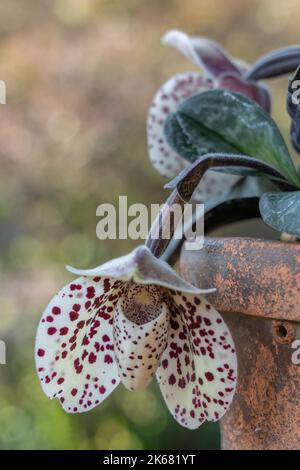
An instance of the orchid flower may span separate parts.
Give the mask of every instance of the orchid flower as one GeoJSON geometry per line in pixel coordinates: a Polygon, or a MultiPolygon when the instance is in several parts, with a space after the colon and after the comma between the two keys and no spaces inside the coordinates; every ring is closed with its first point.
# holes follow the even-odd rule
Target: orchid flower
{"type": "MultiPolygon", "coordinates": [[[[164,132],[164,125],[169,114],[173,113],[182,102],[192,96],[212,88],[224,88],[241,93],[258,102],[266,111],[270,111],[270,96],[267,88],[260,83],[245,77],[248,67],[245,63],[232,58],[219,44],[210,39],[203,37],[190,37],[181,31],[171,30],[162,39],[163,43],[175,47],[196,66],[201,68],[205,73],[192,72],[180,73],[169,79],[159,90],[155,96],[149,111],[147,127],[149,156],[154,168],[164,177],[173,178],[190,163],[173,150],[166,139],[164,132]]],[[[221,196],[239,180],[240,176],[226,174],[209,171],[204,176],[193,197],[205,203],[211,197],[221,196]]]]}
{"type": "Polygon", "coordinates": [[[155,257],[146,246],[139,246],[131,254],[112,260],[92,270],[67,269],[80,277],[64,287],[51,301],[42,316],[36,337],[36,366],[43,390],[50,399],[56,398],[67,412],[78,413],[90,410],[101,403],[117,386],[121,381],[128,390],[144,389],[155,375],[166,404],[172,414],[181,425],[191,429],[197,428],[205,421],[217,421],[222,417],[232,401],[236,385],[237,363],[233,340],[229,331],[221,316],[200,294],[212,291],[198,289],[184,280],[165,262],[155,257]]]}

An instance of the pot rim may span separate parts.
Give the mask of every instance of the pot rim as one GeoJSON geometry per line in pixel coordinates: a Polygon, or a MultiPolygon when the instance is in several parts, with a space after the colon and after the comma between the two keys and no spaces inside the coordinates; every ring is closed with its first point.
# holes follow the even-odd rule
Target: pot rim
{"type": "Polygon", "coordinates": [[[195,285],[203,288],[216,287],[217,291],[205,296],[220,312],[236,312],[248,315],[285,321],[300,322],[300,243],[238,237],[226,237],[219,238],[205,237],[203,249],[195,251],[186,249],[186,244],[183,245],[180,255],[179,268],[182,276],[195,285]]]}

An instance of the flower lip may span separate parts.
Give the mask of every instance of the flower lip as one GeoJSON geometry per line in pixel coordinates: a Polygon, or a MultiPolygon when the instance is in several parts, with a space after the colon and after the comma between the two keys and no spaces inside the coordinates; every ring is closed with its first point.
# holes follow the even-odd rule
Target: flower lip
{"type": "Polygon", "coordinates": [[[114,278],[124,281],[133,281],[139,284],[151,284],[160,286],[182,292],[196,293],[210,293],[215,291],[215,289],[200,289],[192,285],[180,277],[175,270],[170,267],[166,262],[160,259],[156,258],[146,246],[140,245],[127,255],[114,259],[93,269],[81,270],[66,265],[66,269],[73,274],[91,277],[97,276],[114,278]]]}
{"type": "MultiPolygon", "coordinates": [[[[169,329],[169,313],[165,301],[153,307],[155,311],[148,315],[150,312],[144,311],[144,315],[131,305],[129,299],[129,305],[124,305],[124,299],[120,299],[116,305],[113,328],[114,333],[114,350],[120,378],[123,384],[127,389],[132,390],[143,389],[148,385],[157,369],[159,365],[161,355],[167,345],[169,329]]],[[[152,287],[152,294],[156,294],[154,285],[152,287]]]]}
{"type": "Polygon", "coordinates": [[[142,325],[156,319],[161,313],[162,307],[165,303],[165,290],[159,286],[137,284],[133,282],[128,282],[126,290],[126,294],[121,297],[115,309],[120,309],[127,320],[136,324],[137,325],[142,325]]]}

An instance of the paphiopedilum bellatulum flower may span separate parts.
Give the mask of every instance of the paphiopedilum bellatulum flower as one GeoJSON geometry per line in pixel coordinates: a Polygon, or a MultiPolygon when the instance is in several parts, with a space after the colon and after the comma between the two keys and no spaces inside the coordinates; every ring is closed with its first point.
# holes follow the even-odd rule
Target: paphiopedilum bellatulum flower
{"type": "Polygon", "coordinates": [[[221,418],[231,403],[236,385],[237,365],[233,341],[227,327],[219,313],[200,295],[206,292],[191,285],[183,279],[166,263],[156,258],[146,246],[139,246],[131,253],[90,270],[68,269],[73,273],[81,276],[63,288],[52,300],[44,312],[38,330],[36,341],[36,364],[43,390],[49,398],[57,398],[65,410],[70,413],[85,412],[100,404],[117,386],[121,381],[128,390],[144,389],[155,375],[169,410],[180,424],[191,429],[199,427],[205,420],[216,421],[221,418]]]}
{"type": "MultiPolygon", "coordinates": [[[[245,95],[259,103],[266,111],[270,111],[270,96],[267,88],[254,80],[246,78],[248,66],[244,63],[233,58],[217,43],[210,39],[202,37],[191,37],[180,31],[171,30],[163,38],[163,42],[176,48],[195,65],[201,68],[204,73],[192,72],[180,73],[170,78],[159,90],[155,96],[149,111],[147,126],[149,156],[153,165],[160,174],[168,178],[173,178],[184,168],[191,164],[183,158],[169,145],[164,132],[164,125],[167,118],[171,113],[175,112],[180,104],[188,98],[207,90],[215,88],[225,88],[245,95]]],[[[241,177],[208,170],[194,194],[195,199],[205,202],[212,197],[221,196],[235,184],[241,177]]]]}

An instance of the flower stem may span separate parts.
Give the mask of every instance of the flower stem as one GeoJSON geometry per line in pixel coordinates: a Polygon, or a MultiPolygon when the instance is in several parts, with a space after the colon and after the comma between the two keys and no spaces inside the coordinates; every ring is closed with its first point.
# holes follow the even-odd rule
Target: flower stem
{"type": "MultiPolygon", "coordinates": [[[[206,171],[212,168],[229,167],[241,167],[248,168],[269,176],[284,190],[295,190],[294,186],[287,182],[284,176],[272,167],[258,160],[248,156],[231,154],[206,154],[180,173],[170,182],[164,187],[173,189],[173,191],[160,211],[151,228],[145,243],[146,245],[156,257],[160,257],[164,252],[173,236],[176,228],[181,218],[176,217],[176,209],[174,212],[174,206],[179,205],[183,214],[184,203],[188,203],[206,171]]],[[[249,206],[249,200],[247,204],[241,203],[242,209],[234,215],[234,220],[250,218],[258,215],[257,210],[257,204],[254,200],[249,206]],[[247,214],[244,210],[251,207],[251,212],[247,214]]],[[[232,208],[232,204],[224,202],[219,212],[220,220],[219,226],[225,222],[224,217],[225,212],[227,220],[233,220],[228,211],[224,211],[225,206],[230,211],[232,208]]]]}
{"type": "Polygon", "coordinates": [[[151,228],[147,238],[145,242],[146,245],[156,257],[160,257],[167,247],[174,234],[176,228],[179,221],[175,216],[175,212],[172,211],[172,209],[175,205],[179,205],[182,211],[185,204],[185,202],[180,196],[176,188],[175,188],[166,201],[155,220],[151,228]],[[165,232],[166,228],[168,230],[167,235],[165,232]]]}
{"type": "Polygon", "coordinates": [[[228,167],[242,167],[251,169],[263,174],[267,175],[283,189],[286,190],[295,190],[295,186],[289,183],[284,176],[272,167],[261,161],[248,156],[235,154],[218,154],[210,153],[201,157],[188,167],[182,171],[171,181],[165,185],[165,188],[172,188],[177,187],[178,192],[182,199],[187,202],[190,200],[194,191],[200,182],[206,171],[213,168],[228,167]]]}

